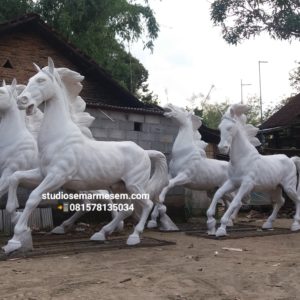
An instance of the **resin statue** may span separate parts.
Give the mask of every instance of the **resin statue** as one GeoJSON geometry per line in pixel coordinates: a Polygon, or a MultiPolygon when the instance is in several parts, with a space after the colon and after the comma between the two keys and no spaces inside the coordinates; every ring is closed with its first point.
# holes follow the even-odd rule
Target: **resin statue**
{"type": "MultiPolygon", "coordinates": [[[[77,100],[84,101],[78,95],[76,89],[80,90],[83,77],[76,72],[64,68],[64,75],[58,73],[51,58],[49,58],[47,67],[41,69],[35,65],[38,73],[29,79],[28,85],[18,97],[18,106],[29,114],[33,113],[38,106],[44,102],[44,116],[38,138],[38,142],[40,162],[38,168],[28,171],[14,173],[10,178],[8,198],[12,201],[17,201],[16,190],[19,183],[26,182],[40,182],[39,186],[33,190],[28,199],[24,210],[17,222],[14,229],[14,236],[3,249],[7,253],[21,248],[26,249],[32,249],[32,242],[31,233],[28,227],[28,218],[40,202],[43,193],[55,191],[61,186],[73,190],[84,190],[113,189],[124,186],[130,194],[149,194],[149,198],[143,197],[138,201],[142,211],[140,219],[126,243],[132,245],[140,243],[140,236],[153,205],[151,200],[155,200],[162,188],[168,183],[166,158],[161,152],[150,150],[146,151],[133,142],[108,142],[96,141],[86,137],[74,122],[74,118],[87,129],[86,115],[82,113],[76,116],[76,106],[81,104],[77,100]],[[62,80],[63,76],[67,76],[70,84],[66,85],[62,80]],[[154,171],[151,177],[151,159],[154,163],[154,171]]],[[[91,237],[92,240],[105,240],[107,235],[113,232],[121,221],[132,214],[131,210],[119,211],[114,219],[91,237]]]]}
{"type": "Polygon", "coordinates": [[[282,196],[282,187],[285,192],[296,204],[296,213],[290,230],[295,231],[300,229],[300,197],[297,193],[296,189],[297,181],[297,170],[299,173],[300,159],[296,158],[291,159],[284,155],[270,155],[264,156],[259,154],[256,148],[260,143],[256,136],[258,129],[251,125],[246,123],[246,117],[244,114],[247,110],[247,106],[240,104],[236,104],[229,107],[223,117],[219,127],[221,134],[221,140],[218,146],[221,153],[230,155],[229,169],[228,170],[229,177],[226,182],[222,185],[215,194],[210,207],[207,212],[209,226],[215,223],[214,216],[216,204],[218,200],[222,195],[238,188],[238,191],[230,205],[221,220],[221,224],[216,233],[217,237],[226,235],[226,227],[229,217],[236,208],[240,206],[242,198],[253,190],[258,191],[269,191],[271,195],[274,205],[272,213],[262,227],[268,229],[272,228],[272,224],[275,219],[280,208],[284,203],[284,199],[282,196]]]}
{"type": "MultiPolygon", "coordinates": [[[[14,78],[11,85],[7,85],[3,81],[3,85],[0,89],[0,113],[1,117],[0,128],[0,145],[1,149],[0,156],[0,171],[1,175],[0,182],[0,197],[7,193],[9,185],[9,176],[15,172],[21,170],[29,170],[37,167],[38,155],[37,144],[33,136],[27,128],[25,122],[25,114],[19,110],[16,101],[16,97],[26,87],[18,84],[14,78]]],[[[16,221],[18,215],[16,211],[18,204],[15,198],[15,202],[7,202],[6,208],[11,214],[11,218],[13,222],[16,221]]]]}
{"type": "MultiPolygon", "coordinates": [[[[166,195],[169,190],[176,186],[183,186],[190,189],[207,191],[222,186],[227,179],[228,162],[207,158],[204,149],[206,147],[205,142],[201,141],[201,135],[196,133],[202,124],[200,117],[197,116],[190,112],[171,104],[167,104],[164,108],[166,117],[171,118],[176,121],[179,126],[178,134],[173,145],[169,167],[169,184],[163,188],[158,200],[163,203],[166,195]]],[[[152,215],[151,226],[155,223],[155,215],[152,215]]],[[[239,206],[231,217],[234,218],[239,209],[239,206]]],[[[215,231],[209,231],[208,234],[215,234],[215,231]]],[[[232,195],[228,195],[229,199],[232,195]]]]}
{"type": "MultiPolygon", "coordinates": [[[[6,85],[3,81],[3,85],[0,89],[0,113],[1,117],[0,130],[1,143],[0,144],[1,149],[0,166],[1,173],[0,184],[0,197],[8,191],[8,184],[9,176],[16,171],[30,170],[38,166],[38,156],[37,137],[43,118],[43,114],[38,108],[33,115],[26,116],[25,111],[19,110],[16,101],[16,97],[25,89],[26,85],[17,85],[15,78],[10,85],[6,85]]],[[[63,234],[72,227],[72,225],[85,213],[80,211],[75,213],[72,217],[65,221],[59,226],[55,228],[52,232],[58,234],[63,234]]],[[[6,210],[11,216],[12,223],[16,222],[21,213],[16,211],[19,206],[18,202],[7,201],[6,210]]],[[[35,188],[38,184],[34,182],[32,184],[24,182],[23,186],[30,188],[35,188]]],[[[112,203],[112,199],[104,199],[103,202],[112,203]]],[[[109,193],[106,191],[93,191],[93,193],[109,193]]],[[[123,229],[123,224],[119,223],[118,230],[123,229]]],[[[116,215],[116,211],[112,211],[112,217],[116,215]]]]}

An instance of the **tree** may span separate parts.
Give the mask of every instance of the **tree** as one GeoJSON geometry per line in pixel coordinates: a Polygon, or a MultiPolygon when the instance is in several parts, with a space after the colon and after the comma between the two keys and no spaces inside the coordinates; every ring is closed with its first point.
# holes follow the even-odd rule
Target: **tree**
{"type": "Polygon", "coordinates": [[[145,6],[124,0],[75,0],[38,0],[35,6],[35,11],[39,13],[49,24],[65,35],[67,39],[71,41],[93,58],[104,68],[118,81],[131,92],[138,96],[149,98],[149,90],[143,91],[145,84],[148,79],[148,72],[140,62],[124,49],[126,44],[139,40],[145,36],[144,47],[153,50],[153,41],[157,38],[159,29],[156,21],[153,12],[145,1],[145,6]]]}
{"type": "Polygon", "coordinates": [[[300,62],[297,62],[298,66],[290,72],[289,76],[290,84],[293,87],[296,92],[300,93],[300,62]]]}
{"type": "Polygon", "coordinates": [[[1,8],[0,13],[0,22],[3,22],[16,17],[27,13],[32,11],[34,3],[30,0],[1,0],[0,3],[1,8]]]}
{"type": "Polygon", "coordinates": [[[151,8],[146,0],[144,4],[137,4],[132,1],[120,0],[46,0],[39,0],[35,1],[27,0],[0,0],[1,10],[0,17],[3,21],[28,12],[35,12],[39,14],[46,23],[53,27],[67,39],[94,59],[123,86],[136,95],[149,100],[152,94],[147,88],[148,72],[141,63],[126,50],[126,46],[130,43],[142,39],[144,43],[144,48],[148,49],[152,51],[154,46],[153,43],[158,36],[159,28],[151,8]]]}
{"type": "MultiPolygon", "coordinates": [[[[203,124],[210,128],[217,129],[221,121],[222,116],[226,111],[230,105],[228,101],[224,101],[220,103],[208,103],[203,94],[199,93],[200,94],[194,94],[189,98],[187,99],[190,103],[186,109],[189,110],[193,110],[196,115],[200,116],[203,120],[203,124]]],[[[248,110],[246,114],[247,118],[247,122],[257,127],[261,124],[261,117],[260,102],[258,96],[253,96],[248,98],[246,103],[248,107],[248,110]]],[[[287,104],[290,98],[285,98],[287,99],[282,99],[279,103],[273,104],[272,103],[265,107],[263,111],[263,121],[265,121],[282,107],[287,104]]]]}
{"type": "Polygon", "coordinates": [[[248,39],[252,36],[258,35],[262,32],[267,32],[272,38],[276,38],[284,40],[289,40],[293,38],[300,39],[300,9],[299,0],[214,0],[211,5],[211,18],[215,26],[216,25],[221,26],[223,37],[229,44],[236,44],[244,39],[248,39]]]}
{"type": "Polygon", "coordinates": [[[190,102],[190,105],[186,108],[189,110],[193,110],[196,115],[200,116],[203,120],[203,124],[210,128],[216,129],[218,126],[221,120],[222,116],[228,108],[229,104],[228,102],[217,103],[211,104],[213,103],[208,103],[209,98],[205,98],[203,93],[199,93],[197,94],[193,94],[190,98],[186,99],[190,102]]]}

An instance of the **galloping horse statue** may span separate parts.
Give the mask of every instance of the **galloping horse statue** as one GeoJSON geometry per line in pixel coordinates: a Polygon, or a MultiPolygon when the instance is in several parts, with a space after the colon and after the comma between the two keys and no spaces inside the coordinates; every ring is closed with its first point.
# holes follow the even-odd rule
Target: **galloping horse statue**
{"type": "MultiPolygon", "coordinates": [[[[143,149],[133,142],[103,142],[90,139],[85,136],[72,119],[72,108],[76,107],[78,98],[72,93],[82,79],[78,77],[78,73],[65,69],[73,88],[71,92],[61,79],[61,75],[57,71],[51,58],[49,58],[47,67],[41,69],[35,65],[38,73],[29,79],[28,85],[18,97],[18,107],[25,110],[27,114],[33,113],[36,108],[44,102],[44,116],[38,138],[38,142],[40,161],[39,167],[30,171],[16,172],[10,177],[10,182],[8,198],[16,202],[16,190],[19,183],[24,182],[40,182],[37,188],[33,190],[28,199],[24,210],[14,228],[14,236],[3,249],[7,253],[22,248],[32,249],[32,242],[31,233],[28,227],[28,219],[34,209],[40,203],[42,194],[56,190],[62,186],[69,189],[78,190],[114,189],[122,186],[131,194],[148,194],[150,198],[144,197],[139,197],[139,204],[142,208],[141,217],[133,232],[126,241],[130,246],[140,242],[140,234],[143,230],[148,216],[153,206],[152,200],[156,200],[162,188],[168,183],[166,158],[161,152],[143,149]],[[154,163],[154,172],[151,177],[151,159],[154,163]]],[[[133,213],[131,210],[119,211],[114,219],[90,238],[94,240],[105,240],[107,235],[114,231],[120,222],[133,213]]]]}
{"type": "MultiPolygon", "coordinates": [[[[38,153],[37,138],[43,118],[43,114],[38,108],[33,115],[27,116],[24,111],[18,109],[16,97],[24,90],[26,86],[18,84],[14,78],[11,85],[7,85],[3,80],[3,85],[0,89],[0,113],[1,117],[0,130],[1,143],[0,170],[1,175],[0,182],[0,198],[8,191],[9,179],[10,175],[17,171],[23,171],[32,169],[38,167],[38,153]]],[[[77,211],[74,215],[52,230],[52,233],[63,234],[69,230],[72,226],[85,212],[77,211]]],[[[18,202],[7,201],[6,208],[11,217],[12,222],[16,223],[21,213],[16,211],[19,206],[18,202]]],[[[33,188],[37,186],[37,182],[25,183],[23,185],[24,187],[33,188]]],[[[109,193],[106,191],[93,191],[93,193],[102,194],[109,193]]],[[[81,111],[85,109],[85,105],[76,108],[81,111]]],[[[118,230],[123,229],[123,224],[119,223],[118,230]]],[[[85,120],[89,122],[92,120],[85,115],[85,120]]],[[[112,210],[112,217],[116,216],[116,212],[112,210]]],[[[109,197],[105,202],[112,203],[109,197]]],[[[85,132],[89,137],[90,135],[85,128],[85,132]]],[[[78,124],[80,129],[81,124],[78,124]]]]}
{"type": "MultiPolygon", "coordinates": [[[[284,199],[282,196],[282,188],[294,202],[296,206],[296,211],[291,229],[292,231],[296,231],[300,229],[300,195],[296,192],[297,178],[297,173],[300,169],[300,159],[296,157],[291,159],[286,156],[281,154],[264,156],[259,154],[256,148],[260,143],[256,136],[258,129],[251,125],[246,123],[246,118],[245,114],[248,109],[246,105],[240,104],[236,104],[229,107],[223,116],[219,127],[221,134],[221,140],[218,146],[221,153],[229,154],[230,158],[228,173],[229,177],[215,194],[210,207],[207,212],[208,220],[208,225],[215,224],[214,215],[217,201],[226,193],[238,189],[238,191],[227,210],[221,219],[221,224],[216,233],[216,236],[222,236],[226,235],[226,226],[230,216],[235,209],[240,206],[242,198],[248,194],[253,190],[258,191],[265,191],[269,192],[274,203],[273,212],[263,225],[263,229],[271,229],[274,221],[280,208],[284,203],[284,199]]],[[[211,231],[215,228],[209,228],[211,231]]]]}
{"type": "MultiPolygon", "coordinates": [[[[30,117],[26,119],[25,113],[19,110],[16,101],[17,94],[20,94],[25,87],[24,85],[17,85],[15,78],[10,85],[6,85],[3,80],[3,87],[0,87],[0,113],[1,117],[0,128],[0,133],[1,141],[0,145],[1,149],[0,158],[0,171],[1,175],[0,182],[0,197],[7,193],[9,186],[9,176],[17,171],[28,170],[38,167],[38,150],[36,141],[34,137],[28,129],[26,123],[30,124],[30,117]]],[[[11,215],[12,222],[16,222],[18,215],[16,209],[19,205],[16,201],[12,202],[7,201],[6,209],[11,215]]]]}
{"type": "MultiPolygon", "coordinates": [[[[172,148],[171,159],[169,166],[169,184],[163,188],[158,200],[163,203],[166,195],[169,190],[176,186],[183,186],[190,189],[208,191],[220,187],[228,179],[228,162],[207,158],[204,149],[206,145],[203,141],[200,140],[201,137],[197,130],[202,124],[201,118],[184,109],[168,103],[164,108],[165,113],[164,114],[166,117],[174,119],[179,126],[179,131],[172,148]]],[[[234,220],[239,209],[239,206],[231,216],[234,220]]],[[[207,232],[212,235],[216,233],[213,229],[207,232]]],[[[155,215],[152,216],[151,225],[155,222],[155,215]]],[[[227,198],[231,198],[230,194],[227,198]]],[[[160,211],[161,214],[165,212],[160,211]]]]}

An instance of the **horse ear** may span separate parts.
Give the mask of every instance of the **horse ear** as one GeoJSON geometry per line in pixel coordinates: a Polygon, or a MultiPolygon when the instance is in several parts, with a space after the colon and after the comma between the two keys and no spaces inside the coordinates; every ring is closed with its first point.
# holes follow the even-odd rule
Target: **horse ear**
{"type": "Polygon", "coordinates": [[[6,83],[4,79],[3,78],[2,86],[5,87],[6,85],[6,83]]]}
{"type": "Polygon", "coordinates": [[[15,78],[12,80],[11,87],[11,91],[14,92],[16,88],[17,84],[17,80],[15,78]]]}
{"type": "Polygon", "coordinates": [[[248,110],[248,106],[243,104],[235,104],[230,107],[230,111],[231,117],[237,116],[238,117],[242,115],[242,114],[247,112],[248,110]]]}
{"type": "Polygon", "coordinates": [[[191,117],[193,128],[195,130],[197,130],[200,126],[201,128],[202,122],[202,120],[199,116],[193,115],[191,117]]]}
{"type": "Polygon", "coordinates": [[[35,63],[33,63],[33,65],[36,71],[39,72],[41,71],[40,67],[35,63]]]}
{"type": "Polygon", "coordinates": [[[50,73],[50,74],[54,75],[54,67],[55,69],[54,63],[51,57],[48,57],[48,69],[50,73]]]}

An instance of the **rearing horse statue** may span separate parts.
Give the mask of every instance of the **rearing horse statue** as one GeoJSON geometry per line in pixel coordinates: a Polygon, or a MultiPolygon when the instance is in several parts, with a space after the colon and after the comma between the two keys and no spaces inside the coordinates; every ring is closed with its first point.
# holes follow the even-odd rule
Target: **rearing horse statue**
{"type": "MultiPolygon", "coordinates": [[[[169,190],[176,186],[182,186],[194,190],[208,191],[220,187],[228,178],[228,162],[207,158],[204,149],[206,145],[203,141],[200,140],[201,137],[197,130],[202,124],[201,118],[186,110],[171,104],[167,104],[164,108],[164,116],[173,119],[179,126],[179,130],[177,136],[173,145],[169,167],[169,184],[163,188],[158,200],[163,203],[166,195],[169,190]]],[[[240,207],[238,207],[231,217],[234,219],[240,207]]],[[[212,226],[212,230],[208,230],[208,234],[216,234],[214,229],[212,226]]],[[[156,216],[154,214],[150,224],[153,225],[156,216]]],[[[232,195],[227,195],[230,200],[232,195]]],[[[160,214],[164,214],[163,210],[160,214]]]]}
{"type": "MultiPolygon", "coordinates": [[[[10,85],[6,85],[3,80],[3,87],[0,87],[0,114],[1,118],[0,127],[0,135],[1,139],[0,148],[0,172],[1,176],[0,181],[0,197],[7,193],[9,186],[9,176],[16,172],[16,171],[27,170],[37,167],[38,161],[38,151],[37,144],[34,137],[28,129],[26,125],[25,113],[19,110],[16,101],[17,94],[20,94],[25,87],[24,85],[17,85],[15,78],[10,85]]],[[[18,215],[15,209],[19,206],[17,202],[11,202],[7,201],[6,209],[11,215],[12,222],[16,222],[18,215]]],[[[26,122],[30,122],[30,118],[28,118],[26,122]]]]}

